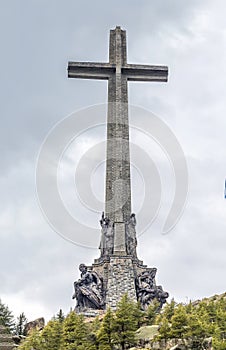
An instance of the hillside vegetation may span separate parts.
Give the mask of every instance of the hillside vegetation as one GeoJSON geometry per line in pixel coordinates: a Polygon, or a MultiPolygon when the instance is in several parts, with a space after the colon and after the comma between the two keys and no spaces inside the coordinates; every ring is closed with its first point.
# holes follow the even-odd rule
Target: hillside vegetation
{"type": "Polygon", "coordinates": [[[101,321],[98,317],[92,322],[87,323],[82,315],[78,315],[71,311],[65,318],[61,313],[48,322],[44,329],[40,332],[34,330],[19,347],[20,350],[98,350],[111,350],[120,349],[124,350],[132,348],[141,348],[142,344],[149,342],[150,350],[152,342],[160,341],[163,339],[192,339],[193,349],[203,349],[203,342],[205,338],[213,337],[213,348],[216,350],[226,350],[226,294],[208,299],[205,299],[196,303],[178,304],[173,300],[165,306],[159,314],[157,302],[150,306],[146,312],[140,311],[139,305],[130,301],[126,295],[120,300],[116,313],[113,313],[109,308],[101,321]]]}

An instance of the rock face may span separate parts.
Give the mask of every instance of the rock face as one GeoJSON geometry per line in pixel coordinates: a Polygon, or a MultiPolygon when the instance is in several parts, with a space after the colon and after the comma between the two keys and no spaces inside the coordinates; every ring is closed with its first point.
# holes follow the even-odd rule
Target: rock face
{"type": "Polygon", "coordinates": [[[26,334],[27,334],[33,330],[41,330],[43,329],[45,325],[45,321],[43,317],[41,318],[39,318],[33,321],[29,322],[25,325],[25,330],[26,334]]]}
{"type": "Polygon", "coordinates": [[[152,340],[158,333],[158,326],[144,326],[139,329],[136,333],[136,338],[139,344],[139,347],[133,349],[138,349],[163,350],[196,350],[200,349],[205,350],[213,350],[212,345],[212,337],[204,339],[202,343],[198,342],[193,339],[172,339],[157,341],[152,340]]]}
{"type": "Polygon", "coordinates": [[[0,349],[3,350],[10,350],[15,349],[15,343],[13,342],[12,335],[8,333],[5,327],[1,325],[0,326],[0,349]]]}
{"type": "Polygon", "coordinates": [[[212,338],[209,338],[204,340],[202,344],[197,344],[197,341],[196,341],[192,339],[176,339],[166,340],[168,341],[163,340],[159,342],[152,342],[148,345],[147,349],[164,350],[196,350],[200,349],[200,345],[201,345],[201,349],[206,350],[213,350],[212,345],[212,338]]]}

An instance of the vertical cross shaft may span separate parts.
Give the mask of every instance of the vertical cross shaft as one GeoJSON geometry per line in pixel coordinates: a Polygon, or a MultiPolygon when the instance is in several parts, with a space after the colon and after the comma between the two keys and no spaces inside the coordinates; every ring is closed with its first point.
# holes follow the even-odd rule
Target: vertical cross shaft
{"type": "Polygon", "coordinates": [[[116,30],[111,30],[110,33],[109,56],[109,63],[115,65],[115,73],[109,77],[108,92],[108,112],[107,135],[107,153],[106,176],[106,193],[105,208],[106,216],[113,222],[124,222],[128,220],[131,213],[131,195],[130,172],[129,138],[128,113],[128,102],[127,81],[127,77],[122,74],[122,67],[126,65],[126,32],[120,29],[120,27],[116,27],[116,30]]]}

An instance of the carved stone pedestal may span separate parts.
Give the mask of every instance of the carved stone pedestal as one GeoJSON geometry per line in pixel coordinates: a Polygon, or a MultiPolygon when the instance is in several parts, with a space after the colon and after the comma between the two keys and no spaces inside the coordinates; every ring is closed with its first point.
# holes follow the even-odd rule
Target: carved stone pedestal
{"type": "Polygon", "coordinates": [[[108,280],[106,294],[106,306],[115,309],[119,300],[122,298],[125,293],[127,293],[129,298],[134,301],[138,300],[136,296],[135,279],[135,272],[133,266],[131,257],[127,256],[123,257],[111,257],[108,267],[108,280]]]}
{"type": "Polygon", "coordinates": [[[144,263],[137,259],[133,259],[132,256],[127,255],[121,256],[123,255],[113,255],[106,259],[96,259],[93,265],[89,267],[89,271],[94,271],[101,278],[103,285],[105,305],[105,308],[111,307],[112,309],[116,309],[117,304],[127,292],[129,298],[134,301],[137,301],[137,288],[136,283],[139,275],[145,272],[149,273],[154,269],[147,268],[147,266],[142,264],[144,263]]]}

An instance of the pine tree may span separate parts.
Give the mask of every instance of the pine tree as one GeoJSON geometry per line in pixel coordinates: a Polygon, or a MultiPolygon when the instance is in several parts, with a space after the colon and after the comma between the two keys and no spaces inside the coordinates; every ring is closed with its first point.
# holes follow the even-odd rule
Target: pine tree
{"type": "Polygon", "coordinates": [[[119,303],[118,303],[114,325],[115,333],[115,338],[114,342],[123,350],[127,349],[135,343],[135,332],[137,329],[137,321],[134,316],[134,303],[130,301],[127,294],[126,295],[125,294],[119,303]]]}
{"type": "Polygon", "coordinates": [[[214,302],[212,299],[211,301],[205,302],[204,303],[205,306],[204,307],[207,312],[209,316],[209,321],[213,323],[216,321],[216,306],[217,302],[214,302]]]}
{"type": "Polygon", "coordinates": [[[56,316],[56,320],[57,319],[61,322],[63,322],[65,318],[65,317],[62,310],[61,308],[56,316]]]}
{"type": "Polygon", "coordinates": [[[222,308],[220,304],[219,304],[217,308],[216,315],[216,320],[218,327],[220,335],[220,338],[226,340],[226,310],[223,309],[225,308],[222,308]]]}
{"type": "Polygon", "coordinates": [[[99,318],[99,316],[97,316],[94,320],[94,321],[87,324],[88,331],[90,342],[92,345],[92,347],[90,347],[90,350],[94,350],[98,349],[99,350],[98,334],[100,327],[101,322],[99,318]]]}
{"type": "Polygon", "coordinates": [[[147,312],[146,310],[146,314],[148,325],[152,325],[155,324],[156,319],[158,314],[159,314],[159,307],[160,305],[158,301],[156,300],[154,300],[153,303],[151,303],[148,307],[147,312]]]}
{"type": "Polygon", "coordinates": [[[63,327],[62,323],[59,320],[53,319],[48,322],[48,323],[44,328],[41,333],[40,336],[40,341],[42,345],[42,350],[58,350],[61,348],[62,338],[62,331],[63,327]]]}
{"type": "Polygon", "coordinates": [[[177,305],[174,299],[172,299],[170,303],[166,303],[163,310],[164,312],[164,316],[169,320],[167,321],[171,321],[171,319],[174,314],[175,309],[177,305]]]}
{"type": "Polygon", "coordinates": [[[161,320],[159,330],[158,338],[163,339],[167,339],[171,338],[171,328],[168,318],[164,315],[161,320]]]}
{"type": "Polygon", "coordinates": [[[136,302],[138,303],[132,303],[133,307],[133,310],[132,315],[133,315],[136,326],[136,329],[140,328],[145,322],[146,314],[145,312],[141,310],[141,306],[140,302],[136,302]]]}
{"type": "Polygon", "coordinates": [[[2,303],[1,298],[0,301],[0,324],[6,327],[8,331],[12,333],[15,332],[15,322],[14,317],[12,313],[9,309],[8,306],[2,303]]]}
{"type": "Polygon", "coordinates": [[[216,350],[226,350],[226,341],[218,338],[213,338],[213,349],[216,350]]]}
{"type": "Polygon", "coordinates": [[[194,311],[195,310],[193,305],[191,301],[191,299],[187,305],[185,305],[185,309],[187,314],[192,314],[194,311]]]}
{"type": "Polygon", "coordinates": [[[43,346],[41,342],[40,333],[38,330],[33,330],[29,335],[22,343],[23,344],[19,345],[18,350],[43,350],[43,346]]]}
{"type": "Polygon", "coordinates": [[[220,322],[215,325],[215,331],[213,337],[213,346],[215,350],[226,350],[226,340],[225,336],[226,328],[223,328],[222,330],[222,326],[221,322],[219,319],[220,322]]]}
{"type": "Polygon", "coordinates": [[[111,350],[114,348],[113,343],[114,345],[115,333],[115,326],[114,321],[115,323],[115,317],[111,309],[109,307],[104,317],[100,328],[98,332],[97,330],[97,340],[99,345],[99,349],[102,350],[111,350]]]}
{"type": "Polygon", "coordinates": [[[86,350],[90,349],[91,343],[90,345],[90,341],[88,338],[88,329],[85,323],[82,315],[78,315],[74,312],[70,312],[68,316],[65,319],[63,323],[63,331],[62,346],[62,350],[86,350]]]}
{"type": "Polygon", "coordinates": [[[180,303],[174,311],[174,314],[171,319],[171,334],[173,338],[184,338],[188,328],[188,316],[187,316],[185,307],[181,304],[180,303]]]}
{"type": "Polygon", "coordinates": [[[16,329],[15,331],[17,335],[21,335],[25,336],[27,335],[26,332],[25,326],[27,322],[27,319],[24,313],[21,313],[17,318],[16,329]]]}
{"type": "Polygon", "coordinates": [[[193,313],[188,315],[188,327],[185,334],[186,337],[189,337],[194,339],[197,340],[197,339],[201,341],[207,336],[207,330],[206,323],[204,322],[202,322],[202,320],[197,314],[193,313]]]}

